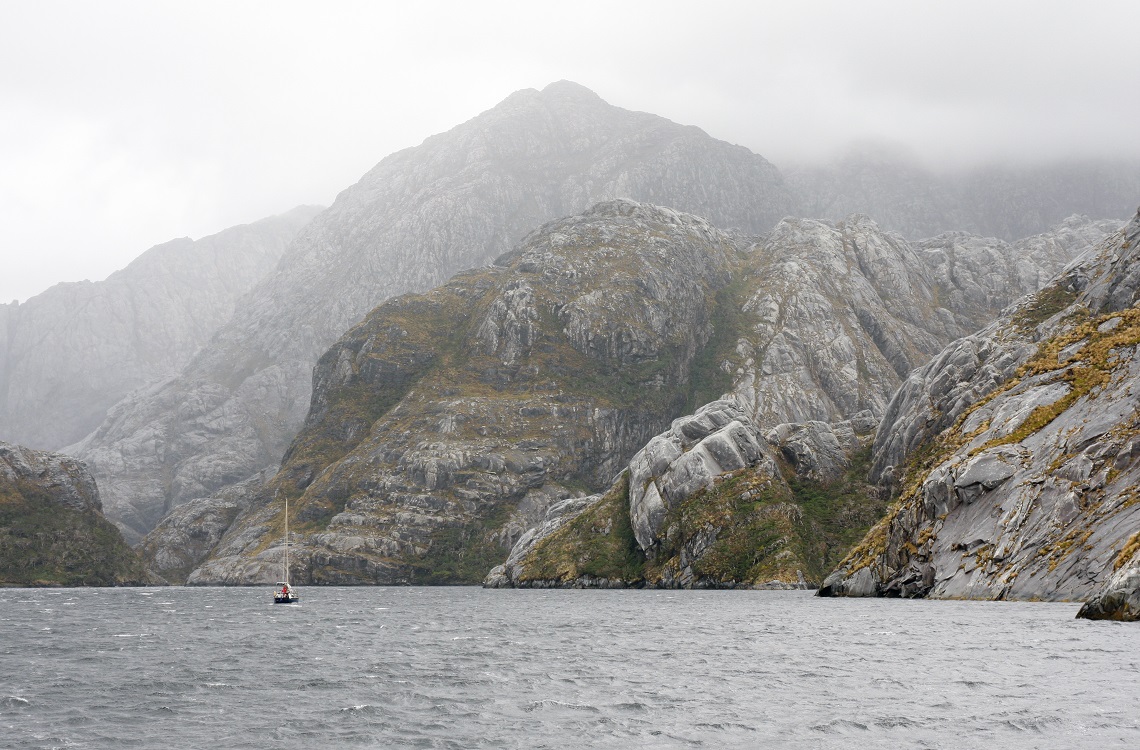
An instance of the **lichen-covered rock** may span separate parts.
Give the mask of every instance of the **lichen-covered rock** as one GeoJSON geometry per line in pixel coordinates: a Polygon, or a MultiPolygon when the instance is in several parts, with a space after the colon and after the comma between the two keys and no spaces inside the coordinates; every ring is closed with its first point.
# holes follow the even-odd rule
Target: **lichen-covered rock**
{"type": "Polygon", "coordinates": [[[0,442],[0,585],[136,585],[160,583],[161,579],[148,573],[139,559],[124,541],[116,528],[102,516],[98,487],[83,463],[70,457],[0,442]]]}
{"type": "Polygon", "coordinates": [[[629,496],[630,514],[634,535],[641,548],[649,557],[653,557],[659,545],[663,523],[669,511],[675,509],[697,492],[711,488],[715,479],[725,474],[764,464],[763,470],[772,475],[777,473],[766,444],[753,423],[737,405],[728,401],[717,401],[705,405],[692,415],[674,420],[669,430],[655,437],[629,461],[629,496]]]}
{"type": "Polygon", "coordinates": [[[895,486],[900,498],[890,513],[847,558],[820,593],[1006,599],[1083,600],[1107,584],[1120,553],[1140,527],[1136,487],[1140,485],[1140,467],[1135,446],[1140,442],[1140,395],[1133,387],[1140,379],[1140,213],[1134,221],[1077,261],[1044,290],[1019,302],[986,330],[951,345],[928,365],[912,374],[889,408],[876,438],[873,476],[895,486]]]}
{"type": "Polygon", "coordinates": [[[603,499],[601,495],[592,495],[585,497],[577,497],[564,500],[551,506],[539,523],[526,530],[514,543],[505,563],[492,568],[483,581],[484,588],[509,588],[529,580],[524,561],[537,544],[549,537],[567,522],[576,518],[603,499]]]}
{"type": "MultiPolygon", "coordinates": [[[[622,587],[803,589],[820,580],[825,558],[845,551],[882,511],[873,488],[851,488],[851,477],[834,474],[824,481],[803,463],[804,476],[790,486],[769,446],[740,406],[722,399],[703,406],[692,415],[674,420],[669,429],[650,440],[606,493],[556,506],[544,523],[525,533],[513,547],[506,563],[495,567],[483,581],[487,587],[622,587]],[[852,531],[848,539],[838,539],[836,525],[852,531]]],[[[842,473],[856,453],[864,453],[874,422],[866,413],[837,425],[783,425],[773,433],[805,436],[838,443],[833,426],[843,437],[849,454],[830,456],[827,473],[842,473]]],[[[865,473],[866,463],[847,472],[865,473]]]]}

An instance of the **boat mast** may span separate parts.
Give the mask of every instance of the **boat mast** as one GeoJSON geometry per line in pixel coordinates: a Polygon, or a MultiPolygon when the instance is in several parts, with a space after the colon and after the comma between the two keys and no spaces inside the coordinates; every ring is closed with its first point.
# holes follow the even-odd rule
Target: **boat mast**
{"type": "Polygon", "coordinates": [[[285,512],[284,563],[284,581],[287,586],[289,582],[289,543],[288,520],[288,498],[286,495],[285,502],[285,512]]]}

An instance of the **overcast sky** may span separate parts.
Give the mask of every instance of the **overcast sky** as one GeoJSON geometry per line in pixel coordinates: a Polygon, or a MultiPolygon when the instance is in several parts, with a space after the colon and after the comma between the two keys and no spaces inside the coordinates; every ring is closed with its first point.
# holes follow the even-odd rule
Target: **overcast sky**
{"type": "Polygon", "coordinates": [[[655,113],[747,147],[780,165],[832,157],[854,140],[896,142],[930,165],[965,165],[993,159],[1054,160],[1077,156],[1140,156],[1140,64],[1134,37],[1140,26],[1140,2],[1122,1],[784,2],[534,2],[366,2],[165,2],[0,0],[0,300],[26,299],[58,281],[100,280],[155,244],[181,236],[200,237],[306,203],[326,205],[383,157],[471,118],[514,92],[566,78],[585,85],[616,106],[655,113]]]}

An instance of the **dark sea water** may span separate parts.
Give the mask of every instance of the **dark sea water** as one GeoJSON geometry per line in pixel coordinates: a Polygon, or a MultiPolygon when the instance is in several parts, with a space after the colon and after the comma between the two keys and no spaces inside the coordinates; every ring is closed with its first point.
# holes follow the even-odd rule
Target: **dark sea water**
{"type": "Polygon", "coordinates": [[[300,606],[271,605],[269,589],[154,588],[150,589],[0,589],[0,748],[478,748],[1140,748],[1140,625],[1074,621],[1077,605],[818,599],[802,592],[523,591],[468,588],[305,588],[300,606]]]}

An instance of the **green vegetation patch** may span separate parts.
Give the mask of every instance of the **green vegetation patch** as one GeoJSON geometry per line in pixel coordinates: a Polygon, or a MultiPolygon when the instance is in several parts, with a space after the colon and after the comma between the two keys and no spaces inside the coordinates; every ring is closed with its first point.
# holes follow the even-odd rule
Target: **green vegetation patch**
{"type": "Polygon", "coordinates": [[[628,585],[639,585],[644,579],[645,558],[634,536],[629,515],[629,498],[628,475],[626,471],[618,483],[597,503],[545,539],[539,542],[523,562],[525,573],[522,581],[553,581],[568,583],[584,576],[623,581],[628,585]]]}
{"type": "Polygon", "coordinates": [[[736,358],[736,348],[740,338],[748,335],[755,323],[755,316],[744,311],[750,289],[750,277],[744,273],[738,273],[731,283],[717,291],[711,317],[712,333],[707,343],[697,354],[692,365],[687,402],[685,412],[692,413],[702,405],[717,399],[723,394],[732,390],[734,383],[734,374],[723,369],[721,365],[726,361],[733,362],[736,358]]]}
{"type": "Polygon", "coordinates": [[[798,556],[805,566],[804,576],[813,583],[819,584],[865,536],[872,526],[884,516],[888,505],[883,493],[866,481],[871,461],[871,446],[867,445],[853,455],[849,466],[842,476],[833,482],[821,482],[793,477],[790,482],[795,502],[803,510],[802,522],[797,525],[798,556]]]}
{"type": "Polygon", "coordinates": [[[1024,330],[1030,330],[1073,304],[1077,297],[1076,293],[1063,288],[1057,283],[1040,291],[1029,304],[1017,311],[1012,321],[1015,325],[1024,330]]]}
{"type": "Polygon", "coordinates": [[[752,470],[743,470],[723,477],[710,488],[695,494],[667,514],[664,525],[666,535],[656,560],[647,568],[646,579],[655,584],[663,579],[667,569],[679,570],[682,552],[686,550],[698,552],[691,564],[693,575],[702,580],[723,584],[761,582],[774,579],[796,581],[796,562],[781,554],[789,545],[795,519],[788,502],[791,496],[784,487],[772,481],[768,474],[752,470]],[[710,545],[707,541],[715,535],[710,545]]]}
{"type": "Polygon", "coordinates": [[[433,532],[430,546],[422,557],[402,561],[410,566],[410,583],[417,585],[480,584],[489,570],[503,561],[508,551],[492,540],[490,536],[507,522],[512,508],[508,505],[502,504],[490,509],[485,516],[471,519],[466,522],[437,529],[433,532]]]}
{"type": "Polygon", "coordinates": [[[117,528],[96,511],[80,511],[61,505],[40,487],[19,479],[14,485],[0,486],[0,585],[45,586],[103,586],[144,583],[146,578],[142,562],[125,542],[117,528]]]}
{"type": "Polygon", "coordinates": [[[1136,532],[1126,543],[1116,558],[1114,564],[1114,572],[1118,570],[1129,562],[1140,550],[1140,532],[1136,532]]]}

